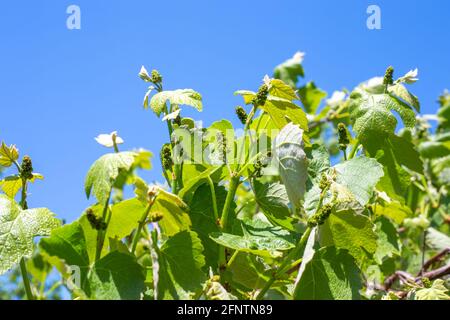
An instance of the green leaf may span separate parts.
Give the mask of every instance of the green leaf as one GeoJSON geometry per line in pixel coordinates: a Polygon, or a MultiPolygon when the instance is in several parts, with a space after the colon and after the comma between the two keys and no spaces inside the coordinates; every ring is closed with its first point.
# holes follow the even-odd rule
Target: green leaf
{"type": "Polygon", "coordinates": [[[367,144],[375,140],[376,141],[394,133],[397,125],[397,121],[395,117],[391,112],[392,110],[397,112],[403,120],[405,127],[412,128],[415,123],[415,114],[413,110],[405,104],[398,100],[387,94],[371,94],[357,87],[351,94],[350,99],[349,109],[353,123],[353,130],[357,133],[357,137],[363,144],[367,144]]]}
{"type": "Polygon", "coordinates": [[[146,208],[137,198],[132,198],[118,203],[112,206],[111,212],[112,210],[111,216],[106,233],[105,239],[113,238],[122,239],[130,234],[137,227],[142,216],[146,209],[146,208]]]}
{"type": "Polygon", "coordinates": [[[256,201],[267,218],[273,223],[281,226],[291,231],[295,231],[295,227],[293,226],[294,220],[291,216],[291,212],[289,206],[289,198],[288,198],[285,186],[276,182],[263,184],[256,180],[253,180],[253,185],[256,201]]]}
{"type": "Polygon", "coordinates": [[[144,283],[145,278],[141,267],[136,261],[135,257],[131,255],[114,251],[97,261],[93,266],[89,273],[88,280],[86,285],[89,289],[91,299],[102,300],[139,300],[145,288],[144,283]]]}
{"type": "Polygon", "coordinates": [[[22,180],[19,175],[15,175],[13,176],[5,177],[4,179],[0,180],[0,186],[3,191],[8,197],[13,198],[14,198],[17,193],[22,187],[22,180]]]}
{"type": "Polygon", "coordinates": [[[398,235],[397,231],[395,227],[387,218],[381,217],[376,223],[376,232],[378,236],[377,243],[377,248],[375,253],[374,258],[377,263],[381,265],[384,259],[392,257],[395,255],[400,255],[400,248],[398,235]]]}
{"type": "Polygon", "coordinates": [[[427,246],[433,250],[438,251],[442,251],[442,250],[450,248],[450,237],[447,235],[431,227],[427,229],[426,242],[427,246]]]}
{"type": "Polygon", "coordinates": [[[9,167],[18,159],[19,155],[18,151],[15,145],[13,145],[7,146],[3,141],[0,147],[0,166],[7,167],[9,167]]]}
{"type": "Polygon", "coordinates": [[[307,152],[308,158],[308,173],[310,177],[315,178],[321,177],[321,173],[325,172],[331,167],[330,161],[330,157],[328,151],[325,146],[317,144],[313,144],[310,152],[311,153],[307,152]]]}
{"type": "Polygon", "coordinates": [[[193,107],[199,111],[202,111],[203,107],[202,102],[202,96],[194,90],[190,89],[177,89],[179,90],[167,91],[163,91],[156,94],[151,98],[150,102],[150,106],[155,113],[159,116],[164,109],[168,100],[171,105],[187,105],[193,107]]]}
{"type": "MultiPolygon", "coordinates": [[[[308,132],[308,121],[305,112],[298,106],[288,99],[286,99],[269,95],[267,98],[266,103],[262,106],[259,107],[268,114],[271,118],[277,128],[281,129],[291,122],[300,126],[304,131],[308,132]]],[[[240,95],[243,97],[246,104],[250,104],[255,96],[254,92],[246,90],[240,90],[235,92],[235,95],[240,95]]],[[[306,135],[303,139],[307,139],[306,135]]]]}
{"type": "Polygon", "coordinates": [[[395,200],[388,201],[390,202],[382,201],[381,203],[377,203],[374,207],[374,211],[376,215],[386,217],[392,219],[396,224],[401,224],[405,218],[412,216],[413,213],[409,207],[395,200]]]}
{"type": "Polygon", "coordinates": [[[90,197],[92,191],[98,201],[103,204],[106,200],[114,183],[114,181],[119,175],[122,170],[128,171],[133,164],[137,153],[131,152],[121,152],[119,153],[111,153],[104,155],[94,162],[94,163],[89,170],[85,180],[85,191],[88,198],[90,197]]]}
{"type": "Polygon", "coordinates": [[[447,294],[448,290],[445,285],[445,281],[441,279],[436,279],[438,280],[435,280],[430,288],[423,288],[419,289],[414,293],[413,300],[450,300],[450,295],[447,294]]]}
{"type": "Polygon", "coordinates": [[[159,276],[156,293],[157,299],[163,300],[174,299],[180,299],[184,300],[192,298],[192,296],[203,288],[203,282],[207,279],[201,270],[205,264],[205,259],[202,253],[203,247],[200,240],[195,232],[189,231],[183,231],[169,238],[162,246],[158,253],[159,276]]]}
{"type": "Polygon", "coordinates": [[[303,131],[297,126],[291,123],[283,128],[277,136],[273,144],[273,151],[275,158],[278,162],[280,176],[282,181],[285,186],[290,201],[294,208],[300,208],[300,203],[303,198],[305,192],[307,176],[307,160],[306,155],[303,149],[303,140],[302,142],[303,131]]]}
{"type": "Polygon", "coordinates": [[[403,84],[399,83],[388,87],[388,92],[395,97],[400,99],[412,107],[418,112],[420,112],[420,104],[418,98],[407,90],[403,84]]]}
{"type": "MultiPolygon", "coordinates": [[[[397,163],[406,167],[418,173],[423,174],[423,163],[420,158],[419,153],[415,148],[413,144],[406,139],[393,134],[389,136],[390,146],[392,150],[395,157],[397,163]]],[[[448,151],[450,155],[450,144],[448,151]]]]}
{"type": "Polygon", "coordinates": [[[149,213],[157,212],[162,213],[163,217],[158,223],[165,235],[171,236],[181,231],[189,229],[191,225],[191,221],[187,211],[188,211],[187,205],[178,196],[161,189],[158,191],[158,195],[149,213]]]}
{"type": "Polygon", "coordinates": [[[242,224],[244,232],[244,236],[218,232],[210,234],[211,239],[223,246],[236,250],[266,257],[278,257],[282,255],[281,251],[289,250],[295,246],[295,242],[288,232],[279,227],[275,227],[268,223],[267,222],[246,220],[242,224]]]}
{"type": "Polygon", "coordinates": [[[271,79],[270,82],[269,94],[275,97],[277,97],[285,99],[292,101],[293,100],[298,100],[298,97],[293,88],[281,80],[279,79],[271,79]]]}
{"type": "Polygon", "coordinates": [[[299,89],[299,95],[302,103],[307,113],[314,114],[320,105],[321,101],[327,96],[327,93],[319,88],[317,88],[314,82],[308,82],[307,84],[299,89]]]}
{"type": "Polygon", "coordinates": [[[52,230],[60,225],[60,221],[54,217],[54,214],[45,208],[32,209],[22,210],[18,204],[13,200],[3,195],[0,195],[0,276],[9,270],[24,257],[31,257],[34,248],[33,239],[38,236],[48,236],[52,230]]]}
{"type": "Polygon", "coordinates": [[[320,228],[320,242],[322,246],[335,246],[340,249],[347,249],[349,253],[360,263],[369,255],[370,256],[375,253],[377,246],[377,236],[374,231],[374,226],[368,217],[348,210],[348,211],[333,212],[324,224],[320,228]]]}
{"type": "Polygon", "coordinates": [[[419,148],[420,153],[422,157],[429,159],[433,159],[443,157],[450,155],[450,141],[441,142],[437,141],[427,141],[420,143],[419,148]]]}
{"type": "Polygon", "coordinates": [[[304,77],[304,72],[303,68],[301,64],[301,58],[300,60],[294,57],[289,59],[275,67],[274,72],[274,78],[279,79],[286,83],[291,87],[295,88],[299,76],[300,77],[304,77]]]}
{"type": "MultiPolygon", "coordinates": [[[[210,266],[215,269],[217,266],[217,262],[219,258],[219,245],[211,239],[210,240],[209,234],[220,231],[213,209],[212,194],[209,185],[203,183],[195,192],[190,203],[190,212],[189,214],[192,221],[192,230],[196,232],[201,240],[204,248],[204,253],[206,260],[206,266],[210,266]]],[[[214,187],[217,206],[219,214],[222,211],[227,194],[227,192],[224,187],[215,185],[214,187]]],[[[232,207],[232,211],[236,205],[235,205],[233,202],[232,207]]]]}
{"type": "Polygon", "coordinates": [[[303,300],[355,300],[360,299],[359,291],[362,287],[360,276],[360,272],[353,259],[345,250],[338,250],[334,247],[325,247],[316,252],[313,258],[306,266],[303,275],[294,290],[294,299],[303,300]]]}
{"type": "Polygon", "coordinates": [[[359,203],[364,206],[370,199],[372,195],[373,189],[383,175],[383,168],[375,159],[362,157],[357,157],[339,164],[334,167],[337,174],[336,182],[344,186],[349,189],[359,203]]]}
{"type": "Polygon", "coordinates": [[[66,266],[75,266],[79,267],[81,272],[80,276],[81,284],[83,284],[87,275],[90,263],[89,255],[86,249],[86,241],[83,229],[81,225],[78,221],[72,223],[53,230],[49,238],[41,239],[39,245],[45,254],[54,259],[49,259],[58,269],[64,275],[66,272],[66,267],[56,262],[54,258],[62,261],[66,266]]]}
{"type": "Polygon", "coordinates": [[[265,265],[260,261],[261,259],[249,253],[239,252],[236,257],[233,261],[229,269],[230,273],[231,271],[233,281],[242,285],[252,290],[259,289],[263,287],[269,279],[269,275],[266,274],[265,265]]]}

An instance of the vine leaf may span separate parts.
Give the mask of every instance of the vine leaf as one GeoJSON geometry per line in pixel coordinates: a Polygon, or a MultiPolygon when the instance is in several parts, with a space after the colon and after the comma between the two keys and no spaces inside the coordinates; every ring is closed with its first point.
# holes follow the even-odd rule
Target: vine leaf
{"type": "MultiPolygon", "coordinates": [[[[14,175],[6,177],[4,179],[0,180],[0,187],[7,196],[11,198],[14,198],[19,190],[22,188],[22,180],[19,175],[14,175]]],[[[34,182],[36,179],[43,180],[43,176],[39,174],[33,173],[33,177],[26,181],[34,182]]]]}
{"type": "Polygon", "coordinates": [[[441,279],[436,279],[432,284],[430,288],[423,288],[416,290],[412,296],[413,300],[450,300],[450,295],[447,294],[448,290],[445,285],[445,281],[441,279]]]}
{"type": "Polygon", "coordinates": [[[287,60],[275,67],[274,72],[274,78],[280,79],[291,87],[295,88],[299,76],[300,77],[304,77],[304,71],[301,63],[303,59],[303,53],[297,52],[293,57],[287,60]]]}
{"type": "MultiPolygon", "coordinates": [[[[281,129],[291,122],[300,126],[304,131],[308,132],[308,121],[305,112],[298,106],[289,99],[279,97],[275,96],[269,95],[264,105],[259,107],[268,114],[271,118],[277,128],[281,129]]],[[[235,95],[240,95],[243,97],[245,104],[250,104],[255,96],[255,92],[246,90],[240,90],[235,92],[235,95]]],[[[306,141],[308,141],[306,136],[303,137],[306,141]]]]}
{"type": "Polygon", "coordinates": [[[203,107],[202,100],[202,96],[197,92],[191,89],[177,89],[179,90],[167,91],[163,91],[156,94],[151,98],[150,102],[150,106],[153,111],[159,116],[164,109],[168,100],[171,105],[187,105],[193,107],[199,111],[202,111],[203,107]]]}
{"type": "Polygon", "coordinates": [[[312,114],[315,113],[321,102],[327,95],[327,93],[319,88],[317,88],[314,82],[308,82],[307,84],[299,89],[299,94],[301,101],[307,112],[312,114]]]}
{"type": "Polygon", "coordinates": [[[253,185],[256,201],[267,218],[273,223],[295,232],[295,228],[293,224],[295,221],[291,216],[291,212],[289,206],[289,200],[285,186],[277,182],[263,184],[255,179],[253,185]]]}
{"type": "Polygon", "coordinates": [[[357,138],[364,144],[369,146],[372,141],[376,141],[394,133],[397,126],[397,119],[391,111],[396,111],[400,116],[403,121],[405,127],[412,128],[415,123],[415,112],[406,104],[388,94],[372,94],[360,88],[356,88],[350,96],[349,110],[353,123],[353,129],[357,134],[357,138]]]}
{"type": "Polygon", "coordinates": [[[0,195],[0,274],[3,274],[9,270],[24,257],[31,257],[34,248],[33,239],[38,236],[48,236],[54,228],[60,227],[60,221],[54,217],[54,214],[45,208],[41,208],[22,210],[18,204],[13,200],[3,195],[0,195]]]}
{"type": "Polygon", "coordinates": [[[273,151],[275,158],[279,165],[279,171],[281,179],[286,188],[287,194],[292,205],[296,208],[300,208],[300,203],[304,195],[306,187],[306,181],[308,176],[307,169],[308,161],[305,153],[303,149],[303,139],[302,141],[303,131],[299,127],[291,123],[289,123],[282,129],[275,139],[273,146],[273,151]]]}
{"type": "Polygon", "coordinates": [[[3,141],[0,147],[0,166],[6,167],[10,167],[19,157],[19,154],[17,149],[15,145],[13,145],[7,146],[3,141]]]}
{"type": "Polygon", "coordinates": [[[357,157],[343,163],[338,164],[334,168],[337,174],[336,181],[339,184],[344,186],[349,189],[359,203],[363,206],[367,204],[371,197],[373,192],[373,189],[380,179],[384,174],[382,165],[378,163],[375,159],[362,157],[357,157]]]}
{"type": "Polygon", "coordinates": [[[180,299],[184,300],[192,298],[192,295],[203,289],[203,284],[206,280],[206,276],[201,270],[205,264],[205,259],[203,255],[203,247],[201,242],[196,233],[192,231],[182,231],[171,237],[165,242],[157,252],[157,256],[159,267],[159,271],[157,285],[157,298],[162,300],[175,299],[180,299]]]}
{"type": "Polygon", "coordinates": [[[112,153],[106,154],[96,160],[89,170],[85,180],[85,191],[88,198],[89,198],[92,192],[100,203],[104,203],[108,197],[115,180],[119,175],[122,170],[127,171],[131,168],[137,155],[135,152],[121,152],[119,153],[112,153]]]}
{"type": "Polygon", "coordinates": [[[111,252],[92,264],[90,262],[89,255],[87,249],[87,239],[82,225],[77,221],[54,230],[49,238],[40,240],[40,247],[49,260],[62,274],[66,278],[72,275],[74,267],[78,267],[80,272],[79,277],[80,282],[74,290],[82,290],[91,299],[125,300],[140,299],[140,296],[144,289],[144,277],[142,273],[141,267],[136,261],[134,256],[116,251],[111,252]]]}
{"type": "Polygon", "coordinates": [[[85,291],[88,291],[91,299],[102,300],[139,300],[145,288],[144,282],[145,278],[141,266],[136,262],[136,258],[129,254],[113,251],[96,262],[91,269],[88,276],[85,291]]]}
{"type": "Polygon", "coordinates": [[[360,276],[360,272],[353,259],[345,250],[339,250],[334,247],[325,247],[316,252],[312,260],[306,265],[305,270],[294,291],[294,299],[303,300],[356,300],[360,299],[359,291],[362,287],[360,276]]]}
{"type": "Polygon", "coordinates": [[[242,222],[242,226],[244,233],[242,236],[226,233],[217,232],[210,234],[210,238],[219,244],[226,247],[243,252],[246,252],[265,257],[278,257],[282,255],[282,251],[289,250],[295,246],[295,241],[289,232],[279,227],[274,226],[267,222],[260,220],[253,221],[248,219],[242,222]]]}
{"type": "MultiPolygon", "coordinates": [[[[162,218],[158,223],[162,230],[167,236],[171,236],[183,230],[188,230],[192,224],[188,212],[188,206],[181,198],[157,186],[157,196],[150,210],[150,214],[156,212],[162,214],[162,218]]],[[[141,214],[144,211],[148,204],[146,196],[150,187],[141,179],[135,179],[135,192],[142,206],[140,210],[141,214]]],[[[138,206],[138,205],[133,202],[133,205],[138,206]]]]}
{"type": "Polygon", "coordinates": [[[374,230],[374,226],[368,217],[361,214],[356,213],[351,210],[343,211],[333,212],[324,224],[320,228],[320,242],[322,246],[334,246],[340,249],[346,249],[360,264],[366,257],[374,254],[377,248],[377,236],[374,230]]]}

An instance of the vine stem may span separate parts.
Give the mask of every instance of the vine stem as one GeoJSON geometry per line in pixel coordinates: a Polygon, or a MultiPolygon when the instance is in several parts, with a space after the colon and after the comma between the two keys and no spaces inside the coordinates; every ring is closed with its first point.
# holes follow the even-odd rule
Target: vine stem
{"type": "Polygon", "coordinates": [[[349,155],[348,159],[351,159],[355,157],[353,156],[355,156],[360,145],[360,141],[358,140],[356,140],[354,146],[349,155]]]}
{"type": "Polygon", "coordinates": [[[20,261],[20,268],[23,280],[23,285],[24,283],[25,290],[28,300],[35,300],[35,298],[32,292],[31,285],[30,281],[28,277],[28,271],[27,273],[26,263],[24,258],[23,257],[20,261]]]}
{"type": "MultiPolygon", "coordinates": [[[[21,258],[20,263],[20,268],[24,286],[25,290],[28,300],[35,300],[35,298],[31,288],[31,284],[28,275],[25,258],[21,258]]],[[[26,178],[22,178],[22,186],[21,199],[20,204],[23,210],[24,210],[28,209],[27,202],[26,203],[27,191],[27,180],[26,178]]],[[[19,170],[19,174],[21,174],[21,167],[16,161],[15,164],[19,170]]]]}
{"type": "Polygon", "coordinates": [[[134,254],[139,240],[142,229],[144,227],[146,220],[155,200],[154,198],[149,204],[143,214],[139,222],[138,227],[134,236],[132,243],[132,254],[134,254]]]}
{"type": "Polygon", "coordinates": [[[105,234],[106,236],[106,231],[108,227],[109,221],[106,221],[108,211],[109,211],[109,205],[112,189],[113,188],[111,188],[104,206],[102,214],[102,219],[105,223],[106,222],[106,226],[105,230],[98,230],[97,237],[97,242],[95,260],[96,261],[100,259],[102,249],[103,249],[105,234]]]}
{"type": "Polygon", "coordinates": [[[271,287],[274,282],[282,276],[285,272],[289,270],[291,266],[291,262],[295,257],[299,256],[305,245],[308,238],[309,238],[312,228],[308,227],[304,233],[294,249],[288,254],[276,272],[272,276],[266,284],[261,290],[258,294],[255,299],[258,300],[262,300],[267,292],[271,287]]]}

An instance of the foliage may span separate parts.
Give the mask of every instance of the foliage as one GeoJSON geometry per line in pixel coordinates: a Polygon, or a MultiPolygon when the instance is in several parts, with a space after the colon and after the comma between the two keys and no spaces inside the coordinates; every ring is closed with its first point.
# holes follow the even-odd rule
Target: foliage
{"type": "Polygon", "coordinates": [[[330,97],[312,81],[302,82],[305,76],[302,53],[296,53],[294,57],[276,66],[272,78],[266,75],[257,91],[237,90],[245,105],[234,108],[245,130],[238,136],[230,120],[220,120],[205,128],[198,127],[193,119],[182,116],[182,105],[203,111],[202,95],[192,89],[163,90],[163,76],[156,69],[149,73],[143,66],[138,76],[150,85],[144,97],[143,105],[166,123],[169,137],[158,152],[164,179],[163,184],[148,184],[140,177],[141,171],[151,169],[152,153],[143,149],[119,151],[118,145],[125,142],[115,133],[98,135],[97,142],[113,150],[92,163],[85,180],[85,194],[92,204],[72,223],[62,223],[46,208],[29,209],[27,202],[29,183],[44,179],[42,175],[34,172],[30,156],[21,156],[17,147],[3,142],[0,147],[0,164],[2,172],[0,203],[0,274],[9,273],[0,286],[0,298],[59,299],[64,286],[72,299],[342,299],[450,299],[448,288],[450,241],[450,94],[444,93],[439,99],[437,115],[420,115],[420,102],[407,86],[417,81],[417,69],[395,80],[393,67],[389,67],[384,76],[361,83],[351,91],[337,91],[330,97]],[[124,199],[126,185],[134,188],[134,196],[124,199]],[[429,124],[431,118],[438,122],[434,127],[429,124]]]}

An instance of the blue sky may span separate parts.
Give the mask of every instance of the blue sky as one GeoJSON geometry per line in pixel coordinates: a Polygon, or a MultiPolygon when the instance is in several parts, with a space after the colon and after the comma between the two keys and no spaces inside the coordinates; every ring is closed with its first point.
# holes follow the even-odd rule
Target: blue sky
{"type": "MultiPolygon", "coordinates": [[[[305,51],[306,78],[329,92],[345,87],[350,89],[363,80],[382,74],[388,65],[393,65],[398,76],[418,66],[420,81],[410,89],[420,97],[424,113],[436,112],[436,97],[450,85],[449,1],[441,0],[425,1],[333,0],[295,1],[124,1],[88,0],[56,1],[52,0],[28,1],[17,0],[2,3],[0,18],[0,139],[18,146],[22,155],[29,154],[33,159],[35,170],[45,175],[45,180],[30,187],[29,205],[35,207],[47,206],[61,217],[71,221],[94,200],[86,200],[83,189],[84,177],[90,165],[107,150],[93,141],[96,135],[117,130],[125,140],[124,149],[143,147],[157,153],[161,144],[167,140],[165,125],[151,113],[142,109],[141,104],[146,86],[137,76],[141,65],[161,70],[167,89],[192,88],[203,94],[205,112],[188,114],[204,120],[206,125],[221,118],[235,119],[234,107],[242,101],[232,93],[238,89],[256,89],[265,73],[271,74],[274,66],[288,58],[297,50],[305,51]],[[381,7],[382,30],[366,29],[366,9],[372,3],[381,7]],[[66,9],[71,3],[81,7],[81,30],[67,30],[66,25],[66,9]]],[[[162,180],[158,164],[154,159],[155,170],[144,175],[147,180],[162,180]]]]}

